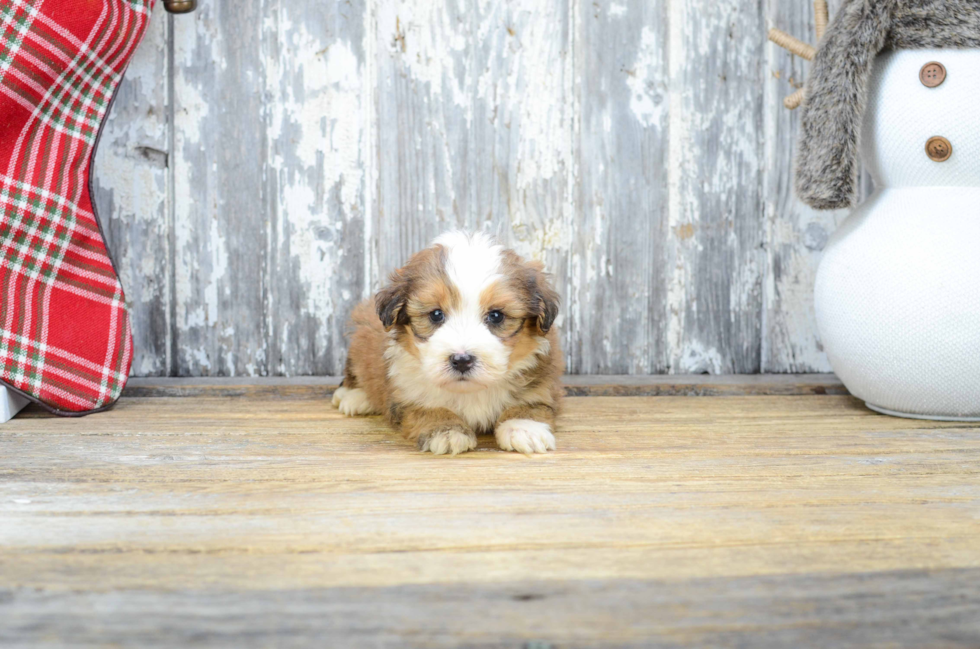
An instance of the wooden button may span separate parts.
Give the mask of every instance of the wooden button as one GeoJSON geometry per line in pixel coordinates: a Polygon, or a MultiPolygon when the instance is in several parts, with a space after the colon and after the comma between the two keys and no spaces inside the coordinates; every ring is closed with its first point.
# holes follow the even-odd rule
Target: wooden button
{"type": "Polygon", "coordinates": [[[946,161],[952,155],[952,145],[946,138],[939,136],[934,136],[929,139],[925,146],[926,153],[932,161],[941,162],[946,161]]]}
{"type": "Polygon", "coordinates": [[[922,84],[929,88],[933,88],[942,84],[946,77],[946,69],[941,63],[935,62],[928,62],[920,70],[919,77],[922,84]]]}

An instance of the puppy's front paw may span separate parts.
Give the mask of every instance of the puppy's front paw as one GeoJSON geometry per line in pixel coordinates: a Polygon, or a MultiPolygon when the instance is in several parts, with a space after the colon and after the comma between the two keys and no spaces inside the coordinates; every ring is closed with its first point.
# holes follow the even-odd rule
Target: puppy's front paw
{"type": "Polygon", "coordinates": [[[499,447],[507,451],[516,451],[524,454],[541,453],[556,449],[555,439],[549,424],[527,419],[512,419],[500,423],[495,430],[495,437],[499,447]]]}
{"type": "Polygon", "coordinates": [[[417,441],[419,450],[423,452],[430,452],[435,455],[442,455],[446,454],[455,455],[475,449],[477,445],[476,433],[461,426],[451,426],[453,427],[422,434],[417,441]]]}
{"type": "Polygon", "coordinates": [[[345,416],[352,416],[376,414],[375,410],[371,404],[368,395],[363,389],[357,388],[350,389],[343,387],[339,387],[333,394],[332,402],[345,416]]]}

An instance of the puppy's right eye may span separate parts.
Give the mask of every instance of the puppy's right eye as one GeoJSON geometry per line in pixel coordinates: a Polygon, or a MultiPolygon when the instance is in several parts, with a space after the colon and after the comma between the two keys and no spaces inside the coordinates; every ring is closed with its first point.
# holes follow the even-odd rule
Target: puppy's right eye
{"type": "Polygon", "coordinates": [[[437,309],[429,313],[429,318],[432,323],[437,324],[441,323],[446,319],[444,314],[441,310],[437,309]]]}

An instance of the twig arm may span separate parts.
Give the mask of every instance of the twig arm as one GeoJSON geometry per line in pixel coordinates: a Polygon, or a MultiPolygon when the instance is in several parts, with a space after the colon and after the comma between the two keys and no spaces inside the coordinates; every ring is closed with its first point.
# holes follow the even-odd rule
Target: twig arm
{"type": "Polygon", "coordinates": [[[793,110],[799,107],[802,103],[804,99],[804,89],[800,88],[790,95],[784,98],[783,103],[787,109],[793,110]]]}
{"type": "Polygon", "coordinates": [[[829,19],[829,15],[828,6],[826,0],[814,0],[814,13],[816,37],[818,43],[825,33],[829,19]]]}
{"type": "Polygon", "coordinates": [[[791,53],[812,62],[816,52],[815,48],[776,28],[772,28],[769,32],[769,39],[773,42],[791,53]]]}

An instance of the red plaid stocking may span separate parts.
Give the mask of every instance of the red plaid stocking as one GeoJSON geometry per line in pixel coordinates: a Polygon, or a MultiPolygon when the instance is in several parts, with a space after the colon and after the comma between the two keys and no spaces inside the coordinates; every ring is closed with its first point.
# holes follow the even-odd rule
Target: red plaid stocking
{"type": "Polygon", "coordinates": [[[145,30],[154,0],[0,0],[0,380],[60,415],[82,413],[112,405],[127,381],[132,355],[131,331],[122,288],[104,243],[91,198],[89,182],[93,152],[113,94],[145,30]]]}

